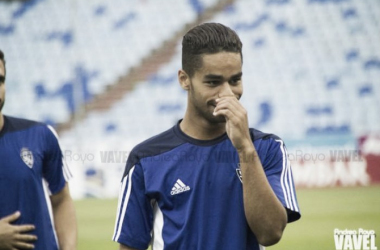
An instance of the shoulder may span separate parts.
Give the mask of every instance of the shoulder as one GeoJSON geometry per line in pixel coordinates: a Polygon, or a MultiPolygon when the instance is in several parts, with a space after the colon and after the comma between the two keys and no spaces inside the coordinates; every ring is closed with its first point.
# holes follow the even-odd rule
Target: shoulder
{"type": "Polygon", "coordinates": [[[270,159],[274,157],[284,157],[286,154],[286,150],[284,141],[278,136],[274,134],[270,133],[265,133],[261,131],[254,129],[250,129],[251,138],[262,161],[265,161],[266,159],[270,159]]]}
{"type": "Polygon", "coordinates": [[[169,129],[140,143],[133,148],[129,156],[127,163],[127,168],[132,166],[140,161],[141,159],[158,155],[169,151],[186,142],[176,135],[175,126],[169,129]]]}
{"type": "Polygon", "coordinates": [[[35,133],[42,132],[46,130],[48,130],[48,128],[46,124],[40,122],[27,119],[13,117],[11,116],[5,116],[4,114],[4,131],[1,132],[7,133],[22,132],[24,133],[30,131],[31,133],[35,133]]]}
{"type": "Polygon", "coordinates": [[[136,146],[135,147],[132,151],[132,153],[143,154],[142,156],[153,156],[167,151],[183,143],[181,139],[177,137],[174,131],[174,128],[170,128],[170,129],[164,132],[150,138],[142,142],[136,146]]]}
{"type": "Polygon", "coordinates": [[[274,147],[277,148],[285,147],[284,141],[278,136],[275,134],[269,133],[265,133],[261,131],[256,129],[250,128],[250,132],[251,138],[255,146],[265,147],[269,149],[274,147]]]}
{"type": "Polygon", "coordinates": [[[266,133],[256,129],[252,128],[250,128],[250,133],[251,137],[254,142],[256,141],[263,140],[281,140],[282,142],[282,139],[278,136],[274,134],[270,133],[266,133]]]}
{"type": "Polygon", "coordinates": [[[54,138],[58,138],[58,136],[56,132],[53,127],[44,123],[32,120],[21,118],[14,117],[10,116],[4,116],[5,125],[4,129],[4,133],[12,133],[19,132],[23,134],[23,135],[28,134],[30,134],[34,136],[42,136],[54,138]]]}
{"type": "Polygon", "coordinates": [[[22,130],[37,126],[43,126],[44,124],[40,122],[35,121],[21,118],[18,118],[10,116],[4,116],[5,122],[8,125],[9,129],[14,130],[12,131],[22,130]]]}

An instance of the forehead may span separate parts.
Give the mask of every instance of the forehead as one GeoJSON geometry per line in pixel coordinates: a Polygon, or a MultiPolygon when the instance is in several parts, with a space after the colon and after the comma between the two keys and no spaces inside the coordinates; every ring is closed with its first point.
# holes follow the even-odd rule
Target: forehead
{"type": "Polygon", "coordinates": [[[219,52],[214,54],[206,54],[202,55],[202,67],[197,70],[196,74],[205,75],[211,74],[224,76],[227,77],[231,75],[234,75],[242,71],[242,64],[241,57],[240,53],[230,52],[219,52]]]}

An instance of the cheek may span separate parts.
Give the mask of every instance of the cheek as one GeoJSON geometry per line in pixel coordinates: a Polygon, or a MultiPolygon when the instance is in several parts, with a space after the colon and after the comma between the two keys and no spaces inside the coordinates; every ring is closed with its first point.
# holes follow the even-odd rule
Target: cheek
{"type": "Polygon", "coordinates": [[[197,97],[198,101],[202,102],[202,105],[208,105],[213,102],[214,102],[218,95],[218,93],[217,91],[213,91],[203,92],[199,91],[197,94],[197,97]]]}
{"type": "Polygon", "coordinates": [[[205,98],[205,97],[202,92],[203,91],[198,91],[196,90],[193,94],[193,99],[197,101],[196,102],[200,105],[205,102],[207,98],[205,98]]]}
{"type": "Polygon", "coordinates": [[[205,95],[202,91],[198,90],[195,90],[191,91],[191,101],[195,107],[196,106],[199,109],[205,109],[213,102],[215,98],[211,98],[207,95],[205,95]]]}
{"type": "Polygon", "coordinates": [[[241,85],[237,86],[235,86],[232,90],[232,91],[235,95],[242,96],[243,92],[243,86],[241,85]]]}

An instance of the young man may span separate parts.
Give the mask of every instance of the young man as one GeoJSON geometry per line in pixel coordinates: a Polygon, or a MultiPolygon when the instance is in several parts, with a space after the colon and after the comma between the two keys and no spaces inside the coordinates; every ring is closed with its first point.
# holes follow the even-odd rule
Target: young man
{"type": "Polygon", "coordinates": [[[67,181],[70,176],[70,173],[63,161],[63,156],[59,146],[55,131],[50,126],[32,121],[2,115],[2,109],[5,99],[5,82],[6,74],[4,54],[0,49],[0,249],[8,249],[13,250],[18,249],[75,250],[77,237],[76,219],[74,207],[69,191],[67,181]]]}
{"type": "Polygon", "coordinates": [[[182,69],[177,73],[180,84],[188,93],[187,109],[184,118],[172,128],[136,146],[129,156],[122,182],[114,235],[113,240],[120,243],[120,249],[146,249],[151,242],[154,250],[168,249],[251,249],[258,250],[278,242],[287,223],[297,220],[300,216],[290,167],[283,141],[273,134],[267,134],[248,127],[247,112],[239,101],[243,93],[242,80],[242,43],[235,32],[222,24],[206,23],[192,29],[184,36],[182,44],[182,69]]]}

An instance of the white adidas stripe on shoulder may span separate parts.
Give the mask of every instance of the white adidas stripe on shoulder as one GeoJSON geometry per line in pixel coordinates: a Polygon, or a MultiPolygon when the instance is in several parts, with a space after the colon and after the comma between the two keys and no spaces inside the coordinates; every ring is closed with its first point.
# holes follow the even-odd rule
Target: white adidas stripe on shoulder
{"type": "Polygon", "coordinates": [[[116,216],[114,229],[114,233],[112,237],[113,241],[114,240],[116,235],[117,227],[119,220],[120,214],[120,210],[122,202],[122,200],[125,188],[127,182],[126,180],[128,177],[128,175],[123,178],[121,183],[120,184],[119,194],[118,199],[118,203],[116,212],[116,216]]]}
{"type": "Polygon", "coordinates": [[[295,194],[293,186],[293,182],[290,163],[288,158],[286,149],[282,140],[274,140],[280,143],[280,147],[282,154],[282,160],[283,158],[281,177],[280,179],[286,205],[287,208],[294,211],[299,212],[299,208],[298,208],[295,196],[295,194]]]}
{"type": "Polygon", "coordinates": [[[297,204],[295,192],[294,187],[294,182],[293,180],[291,166],[290,161],[288,157],[288,153],[286,147],[284,147],[285,154],[287,163],[287,176],[288,184],[290,188],[290,190],[289,188],[291,200],[291,204],[294,208],[294,212],[295,211],[299,212],[299,209],[297,204]]]}
{"type": "Polygon", "coordinates": [[[61,145],[60,144],[59,137],[57,133],[53,127],[49,125],[47,125],[48,128],[53,134],[56,138],[58,142],[59,147],[62,153],[62,164],[63,174],[66,181],[66,182],[70,180],[73,176],[70,170],[68,165],[67,164],[63,154],[61,145]]]}
{"type": "Polygon", "coordinates": [[[115,230],[113,237],[114,242],[115,241],[119,241],[118,240],[120,236],[126,211],[130,196],[132,187],[132,175],[135,168],[135,166],[133,166],[129,172],[123,179],[120,192],[119,195],[119,200],[117,215],[116,217],[115,230]],[[126,186],[127,190],[125,191],[126,186]],[[124,195],[125,192],[125,197],[124,195]]]}

